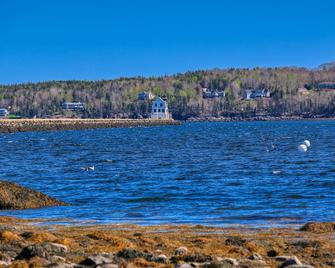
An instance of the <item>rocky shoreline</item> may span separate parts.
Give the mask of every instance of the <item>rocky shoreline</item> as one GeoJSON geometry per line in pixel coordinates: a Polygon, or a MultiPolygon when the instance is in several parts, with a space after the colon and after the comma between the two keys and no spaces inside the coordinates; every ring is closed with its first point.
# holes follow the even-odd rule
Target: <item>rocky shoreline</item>
{"type": "Polygon", "coordinates": [[[181,122],[173,120],[163,120],[141,119],[11,119],[2,119],[0,122],[0,133],[26,132],[29,131],[42,131],[65,130],[75,130],[90,129],[105,128],[128,127],[153,126],[164,125],[180,125],[181,122]]]}
{"type": "Polygon", "coordinates": [[[236,116],[232,117],[227,117],[217,116],[219,117],[211,116],[207,116],[191,117],[186,120],[186,121],[191,122],[241,122],[262,121],[291,121],[312,120],[335,120],[335,117],[323,116],[298,116],[300,115],[295,116],[293,115],[273,116],[261,115],[263,116],[243,117],[236,116]]]}
{"type": "Polygon", "coordinates": [[[115,268],[120,267],[173,267],[184,268],[199,267],[203,268],[230,267],[250,268],[267,267],[307,268],[316,267],[335,267],[335,258],[334,223],[310,223],[299,229],[291,228],[253,229],[246,227],[231,228],[209,227],[198,225],[172,225],[150,226],[124,225],[64,226],[40,221],[23,220],[7,217],[0,217],[0,267],[24,268],[33,267],[76,267],[80,268],[93,267],[115,268]]]}

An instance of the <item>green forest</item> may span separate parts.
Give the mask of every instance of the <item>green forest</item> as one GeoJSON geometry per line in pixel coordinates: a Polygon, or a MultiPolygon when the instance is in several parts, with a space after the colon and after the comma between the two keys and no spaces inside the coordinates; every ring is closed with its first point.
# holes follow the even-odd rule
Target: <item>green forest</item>
{"type": "Polygon", "coordinates": [[[137,100],[138,93],[142,91],[150,91],[156,96],[167,96],[170,110],[175,119],[185,119],[204,116],[223,117],[250,117],[262,115],[274,116],[291,115],[302,115],[307,117],[320,116],[326,117],[335,116],[335,89],[331,90],[318,89],[318,84],[322,82],[335,82],[335,66],[312,70],[304,68],[265,68],[243,69],[217,69],[202,71],[194,71],[169,76],[121,78],[111,80],[89,81],[53,81],[0,86],[0,107],[9,108],[10,113],[23,117],[39,117],[44,118],[60,116],[78,116],[86,118],[141,118],[150,115],[151,101],[141,101],[137,100]],[[271,97],[254,100],[244,100],[243,96],[245,89],[266,89],[270,91],[271,97]],[[63,111],[61,105],[65,102],[85,102],[86,109],[80,114],[69,114],[69,112],[63,111]],[[203,88],[224,90],[225,98],[218,98],[204,99],[202,93],[203,88]]]}

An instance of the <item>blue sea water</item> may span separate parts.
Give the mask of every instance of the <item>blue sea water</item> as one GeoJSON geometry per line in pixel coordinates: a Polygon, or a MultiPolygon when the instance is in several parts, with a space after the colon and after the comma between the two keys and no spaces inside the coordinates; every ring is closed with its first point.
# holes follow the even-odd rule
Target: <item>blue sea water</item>
{"type": "Polygon", "coordinates": [[[254,226],[296,224],[314,220],[322,221],[335,220],[335,121],[292,121],[290,122],[256,122],[186,123],[181,126],[169,126],[70,131],[17,133],[13,134],[0,134],[0,178],[38,190],[67,202],[70,206],[17,211],[1,211],[0,215],[6,215],[30,218],[62,219],[61,222],[92,223],[134,223],[145,224],[184,223],[214,225],[246,224],[254,226]],[[305,139],[311,140],[311,146],[306,153],[299,152],[296,147],[305,139]],[[81,167],[94,165],[96,170],[87,172],[81,167]]]}

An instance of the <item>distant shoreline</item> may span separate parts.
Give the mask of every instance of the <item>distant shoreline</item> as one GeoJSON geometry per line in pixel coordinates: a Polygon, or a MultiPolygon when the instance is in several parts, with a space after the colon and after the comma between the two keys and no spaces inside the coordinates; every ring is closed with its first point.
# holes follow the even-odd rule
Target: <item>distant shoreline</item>
{"type": "Polygon", "coordinates": [[[131,127],[151,126],[168,125],[179,125],[182,123],[180,121],[170,120],[163,120],[141,119],[2,119],[0,122],[0,133],[11,133],[18,132],[39,131],[74,130],[106,128],[131,127]]]}
{"type": "Polygon", "coordinates": [[[335,117],[314,117],[292,116],[259,116],[243,118],[244,117],[221,117],[205,116],[203,117],[195,117],[189,118],[185,121],[188,122],[252,122],[279,121],[310,121],[329,120],[335,120],[335,117]]]}

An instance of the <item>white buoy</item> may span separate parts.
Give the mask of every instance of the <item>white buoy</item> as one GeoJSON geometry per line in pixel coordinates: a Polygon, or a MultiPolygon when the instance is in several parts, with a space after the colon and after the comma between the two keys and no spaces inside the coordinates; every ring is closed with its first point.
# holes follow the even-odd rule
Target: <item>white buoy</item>
{"type": "Polygon", "coordinates": [[[311,145],[310,141],[308,140],[304,140],[303,144],[307,146],[308,147],[312,146],[311,145]]]}
{"type": "Polygon", "coordinates": [[[308,149],[306,145],[304,144],[300,144],[298,147],[299,152],[307,152],[308,149]]]}

